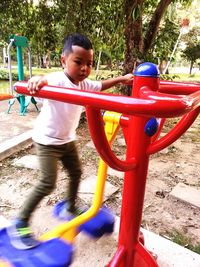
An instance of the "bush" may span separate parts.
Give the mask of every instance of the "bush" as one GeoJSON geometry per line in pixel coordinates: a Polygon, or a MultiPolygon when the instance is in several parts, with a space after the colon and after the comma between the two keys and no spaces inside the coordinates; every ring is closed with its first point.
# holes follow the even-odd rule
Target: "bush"
{"type": "MultiPolygon", "coordinates": [[[[9,80],[9,72],[6,70],[0,70],[0,80],[9,80]]],[[[12,79],[13,81],[17,81],[18,79],[18,74],[14,73],[12,73],[12,79]]]]}
{"type": "Polygon", "coordinates": [[[177,79],[180,79],[180,76],[175,74],[161,74],[160,77],[161,80],[166,80],[173,81],[177,79]]]}

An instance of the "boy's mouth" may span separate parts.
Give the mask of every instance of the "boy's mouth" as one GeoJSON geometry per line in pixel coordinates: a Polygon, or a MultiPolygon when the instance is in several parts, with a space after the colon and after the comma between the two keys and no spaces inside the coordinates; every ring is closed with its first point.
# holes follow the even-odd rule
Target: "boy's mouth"
{"type": "Polygon", "coordinates": [[[85,74],[81,74],[78,76],[82,79],[84,79],[88,76],[85,74]]]}

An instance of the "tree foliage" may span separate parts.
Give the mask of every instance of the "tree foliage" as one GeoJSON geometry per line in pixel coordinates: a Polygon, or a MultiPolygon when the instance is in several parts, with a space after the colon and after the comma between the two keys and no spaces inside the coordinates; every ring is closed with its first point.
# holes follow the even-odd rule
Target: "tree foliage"
{"type": "Polygon", "coordinates": [[[0,21],[1,25],[0,32],[1,39],[8,40],[9,36],[14,33],[20,33],[25,35],[28,37],[30,37],[35,28],[35,24],[36,22],[33,17],[34,7],[32,1],[26,0],[16,1],[18,0],[11,0],[9,1],[5,0],[1,0],[0,3],[0,21]]]}
{"type": "Polygon", "coordinates": [[[193,66],[196,61],[196,60],[200,58],[200,41],[198,37],[200,36],[200,28],[196,27],[194,27],[184,36],[184,40],[186,45],[186,48],[183,50],[182,55],[186,60],[190,62],[190,70],[189,72],[191,75],[193,66]]]}
{"type": "Polygon", "coordinates": [[[80,32],[86,34],[93,41],[95,52],[102,51],[102,60],[119,61],[124,61],[124,71],[129,72],[133,69],[134,65],[137,60],[148,60],[155,61],[157,57],[162,58],[167,57],[172,49],[178,34],[179,23],[176,19],[176,12],[173,13],[173,18],[166,12],[171,7],[177,3],[184,5],[192,2],[187,0],[102,0],[78,0],[74,1],[70,0],[40,0],[37,5],[34,5],[32,0],[2,0],[0,3],[0,23],[5,26],[0,29],[1,40],[7,41],[10,34],[16,33],[20,33],[29,39],[34,54],[38,55],[38,59],[42,59],[44,55],[48,55],[57,59],[61,49],[64,36],[71,32],[80,32]]]}
{"type": "MultiPolygon", "coordinates": [[[[156,43],[156,36],[162,37],[159,35],[159,31],[162,27],[169,30],[169,28],[165,23],[164,19],[166,19],[166,13],[169,6],[178,2],[184,5],[188,5],[191,1],[179,0],[181,1],[169,0],[146,0],[148,1],[138,0],[134,1],[130,0],[125,0],[125,44],[126,42],[125,51],[125,71],[128,72],[134,68],[134,63],[137,59],[146,61],[149,57],[151,58],[153,48],[156,43]]],[[[160,40],[158,40],[158,44],[161,44],[160,40]]],[[[166,41],[163,37],[162,42],[166,41]]],[[[173,24],[171,22],[171,27],[173,24]]],[[[165,37],[165,34],[162,35],[165,37]]],[[[174,34],[177,35],[177,33],[174,34]]],[[[172,44],[169,45],[172,46],[172,44]]]]}

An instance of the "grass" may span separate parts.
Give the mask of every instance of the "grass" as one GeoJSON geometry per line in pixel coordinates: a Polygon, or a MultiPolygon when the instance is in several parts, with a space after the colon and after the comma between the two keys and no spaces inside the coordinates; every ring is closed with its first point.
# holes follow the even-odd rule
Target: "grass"
{"type": "MultiPolygon", "coordinates": [[[[52,72],[59,71],[62,69],[60,68],[52,68],[48,69],[42,68],[34,68],[33,66],[32,70],[32,74],[33,76],[40,75],[45,75],[52,72]]],[[[27,72],[26,70],[25,73],[28,77],[29,73],[28,70],[27,72]]]]}
{"type": "Polygon", "coordinates": [[[194,245],[192,245],[191,240],[189,237],[181,233],[182,232],[175,231],[175,232],[171,234],[171,240],[176,243],[196,253],[200,254],[200,244],[194,245]]]}
{"type": "Polygon", "coordinates": [[[200,73],[195,73],[197,74],[188,75],[190,74],[176,74],[177,78],[173,79],[179,81],[195,82],[199,82],[200,84],[200,73]]]}
{"type": "MultiPolygon", "coordinates": [[[[44,75],[49,73],[52,72],[59,70],[59,68],[43,69],[36,68],[32,68],[32,74],[33,76],[40,75],[44,75]]],[[[0,80],[0,94],[7,93],[9,93],[9,89],[10,85],[9,84],[9,80],[7,80],[3,79],[5,80],[0,80]]],[[[16,82],[18,73],[17,68],[13,67],[12,72],[12,73],[14,76],[13,81],[13,85],[16,82]]],[[[24,74],[26,81],[29,78],[30,74],[28,69],[24,68],[24,74]]],[[[1,69],[0,72],[1,72],[0,74],[8,71],[5,69],[1,69]]],[[[5,77],[3,74],[2,76],[5,77]]],[[[1,78],[1,75],[0,76],[1,78]]]]}

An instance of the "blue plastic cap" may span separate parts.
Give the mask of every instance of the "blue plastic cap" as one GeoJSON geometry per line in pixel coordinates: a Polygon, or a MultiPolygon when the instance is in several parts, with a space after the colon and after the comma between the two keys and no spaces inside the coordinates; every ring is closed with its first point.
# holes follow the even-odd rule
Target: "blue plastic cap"
{"type": "Polygon", "coordinates": [[[147,136],[151,137],[152,136],[157,132],[159,125],[159,124],[156,118],[151,118],[146,124],[144,130],[147,136]]]}
{"type": "Polygon", "coordinates": [[[159,71],[157,65],[154,64],[149,62],[145,62],[145,63],[140,64],[137,68],[134,73],[134,76],[138,76],[153,77],[159,77],[159,71]]]}

